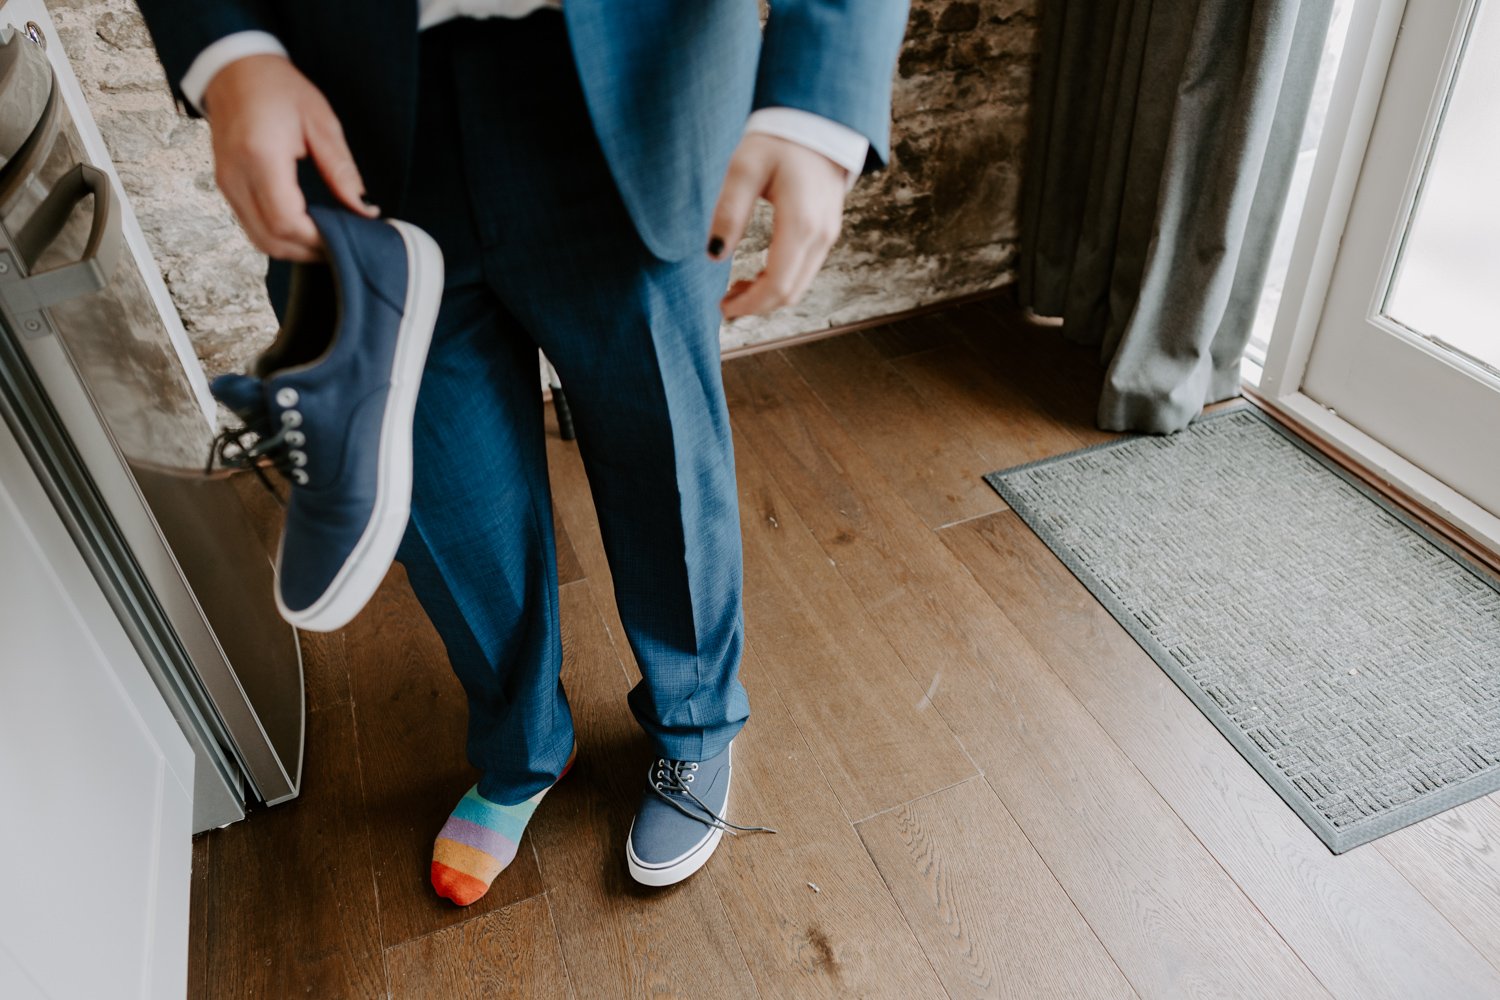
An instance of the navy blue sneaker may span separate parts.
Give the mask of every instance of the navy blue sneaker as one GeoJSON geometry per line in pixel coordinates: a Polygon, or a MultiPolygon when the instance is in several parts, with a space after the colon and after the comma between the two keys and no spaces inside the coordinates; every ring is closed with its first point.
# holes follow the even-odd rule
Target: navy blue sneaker
{"type": "Polygon", "coordinates": [[[342,627],[368,602],[389,569],[408,522],[412,481],[412,420],[443,286],[443,261],[436,243],[418,228],[399,221],[366,219],[346,211],[315,207],[309,210],[326,244],[328,263],[294,267],[285,321],[275,341],[256,363],[254,376],[224,376],[210,386],[215,396],[244,420],[247,427],[220,437],[219,459],[257,469],[267,459],[292,482],[277,560],[277,607],[294,627],[325,632],[342,627]],[[258,438],[247,444],[246,431],[258,438]]]}
{"type": "Polygon", "coordinates": [[[268,410],[264,396],[264,386],[258,377],[237,373],[219,375],[210,384],[210,390],[213,397],[236,415],[244,424],[243,430],[257,436],[270,436],[273,432],[270,427],[268,410]]]}
{"type": "Polygon", "coordinates": [[[732,774],[732,744],[718,755],[703,761],[689,761],[660,758],[654,761],[647,775],[647,786],[627,837],[626,852],[628,871],[637,883],[661,888],[682,881],[700,869],[713,854],[725,832],[776,832],[765,827],[739,826],[725,820],[732,774]]]}

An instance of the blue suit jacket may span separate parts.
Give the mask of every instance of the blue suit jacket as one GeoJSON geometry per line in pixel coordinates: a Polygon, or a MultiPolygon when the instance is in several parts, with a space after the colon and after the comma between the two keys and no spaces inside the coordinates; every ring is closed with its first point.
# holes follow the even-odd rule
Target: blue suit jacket
{"type": "MultiPolygon", "coordinates": [[[[592,121],[629,213],[647,247],[659,258],[672,261],[700,251],[728,161],[752,109],[779,106],[808,111],[855,129],[871,142],[867,170],[883,165],[888,155],[891,78],[905,23],[907,0],[774,0],[762,39],[755,0],[564,0],[563,13],[592,121]]],[[[138,0],[174,89],[200,51],[221,37],[242,30],[267,30],[283,41],[296,65],[330,98],[375,204],[396,204],[402,192],[409,160],[416,94],[417,0],[138,0]]]]}

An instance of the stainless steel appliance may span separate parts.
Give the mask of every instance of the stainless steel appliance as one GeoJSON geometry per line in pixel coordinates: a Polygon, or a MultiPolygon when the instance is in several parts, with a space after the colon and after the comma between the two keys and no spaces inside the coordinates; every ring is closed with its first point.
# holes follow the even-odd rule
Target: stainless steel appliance
{"type": "MultiPolygon", "coordinates": [[[[278,803],[299,793],[305,723],[302,668],[295,632],[278,617],[272,597],[272,563],[232,483],[201,471],[214,428],[148,288],[144,270],[122,237],[122,199],[107,167],[90,161],[81,129],[93,129],[80,103],[70,101],[44,50],[40,28],[23,24],[0,35],[0,410],[61,515],[196,753],[194,829],[201,831],[242,818],[248,803],[278,803]]],[[[0,645],[0,669],[45,669],[45,665],[6,663],[0,645]]]]}

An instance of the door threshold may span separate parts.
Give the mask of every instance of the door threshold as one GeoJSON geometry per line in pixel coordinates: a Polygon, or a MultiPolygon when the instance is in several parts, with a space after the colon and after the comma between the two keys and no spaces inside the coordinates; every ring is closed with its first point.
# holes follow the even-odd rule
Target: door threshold
{"type": "Polygon", "coordinates": [[[1500,576],[1500,519],[1347,422],[1332,411],[1300,392],[1273,399],[1248,384],[1241,386],[1244,395],[1325,456],[1492,573],[1500,576]]]}

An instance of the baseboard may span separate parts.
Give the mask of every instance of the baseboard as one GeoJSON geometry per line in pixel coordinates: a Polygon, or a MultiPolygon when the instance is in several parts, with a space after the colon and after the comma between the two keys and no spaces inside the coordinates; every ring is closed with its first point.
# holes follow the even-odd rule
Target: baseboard
{"type": "Polygon", "coordinates": [[[1013,285],[1005,285],[923,304],[909,309],[766,341],[727,349],[722,354],[722,361],[728,361],[759,353],[799,346],[832,337],[874,328],[931,314],[937,312],[995,298],[1012,293],[1013,285]]]}
{"type": "MultiPolygon", "coordinates": [[[[1013,293],[1013,283],[927,303],[905,310],[756,343],[744,345],[723,351],[720,358],[724,362],[764,352],[794,347],[841,335],[874,328],[927,315],[944,310],[984,301],[1013,293]]],[[[543,399],[550,402],[551,388],[543,384],[543,399]]]]}

